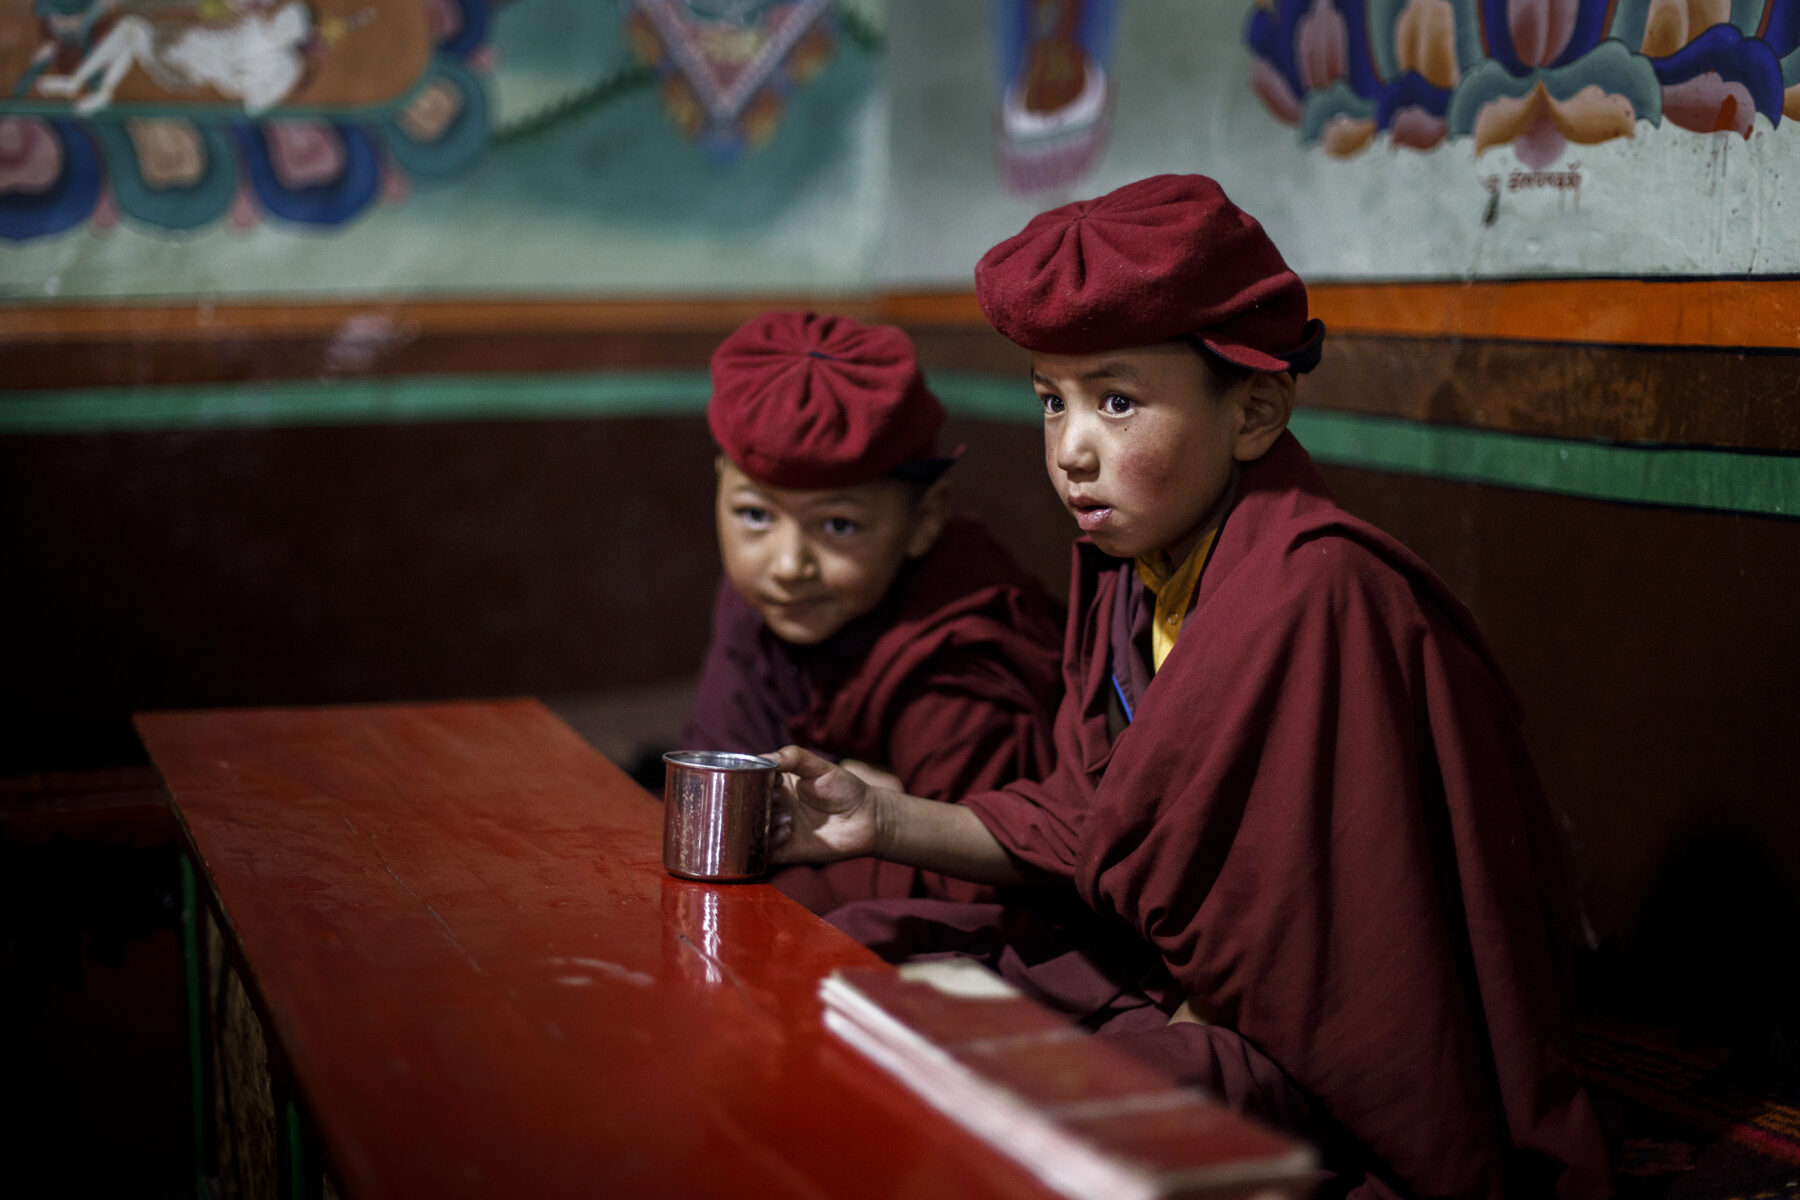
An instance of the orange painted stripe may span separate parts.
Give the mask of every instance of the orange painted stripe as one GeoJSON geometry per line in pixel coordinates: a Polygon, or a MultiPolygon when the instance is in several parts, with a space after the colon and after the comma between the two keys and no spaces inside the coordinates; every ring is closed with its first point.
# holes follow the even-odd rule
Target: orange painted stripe
{"type": "MultiPolygon", "coordinates": [[[[0,345],[26,342],[306,337],[335,334],[349,321],[379,319],[419,333],[601,333],[658,330],[727,331],[754,315],[776,308],[813,308],[918,327],[988,329],[972,292],[954,292],[829,297],[787,296],[676,298],[410,300],[378,297],[358,301],[135,305],[105,303],[0,306],[0,345]]],[[[1323,283],[1309,286],[1313,312],[1338,333],[1659,346],[1800,349],[1800,279],[1662,280],[1585,279],[1462,283],[1323,283]]]]}
{"type": "Polygon", "coordinates": [[[1639,280],[1587,279],[1458,284],[1442,283],[1328,284],[1309,288],[1313,312],[1337,332],[1397,335],[1439,336],[1588,343],[1731,348],[1800,348],[1800,280],[1639,280]]]}
{"type": "MultiPolygon", "coordinates": [[[[1583,279],[1462,283],[1325,283],[1309,285],[1310,308],[1333,332],[1373,335],[1444,337],[1631,345],[1800,349],[1800,280],[1677,280],[1583,279]]],[[[972,293],[889,295],[880,302],[886,319],[921,325],[985,325],[972,293]]]]}

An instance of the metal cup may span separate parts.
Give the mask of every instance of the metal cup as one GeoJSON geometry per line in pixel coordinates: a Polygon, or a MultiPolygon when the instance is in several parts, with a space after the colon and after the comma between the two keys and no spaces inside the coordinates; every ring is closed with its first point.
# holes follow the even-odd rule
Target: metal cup
{"type": "Polygon", "coordinates": [[[662,755],[666,765],[663,864],[671,875],[703,881],[730,881],[754,879],[764,874],[767,866],[768,831],[778,767],[772,759],[747,754],[707,751],[675,751],[662,755]]]}

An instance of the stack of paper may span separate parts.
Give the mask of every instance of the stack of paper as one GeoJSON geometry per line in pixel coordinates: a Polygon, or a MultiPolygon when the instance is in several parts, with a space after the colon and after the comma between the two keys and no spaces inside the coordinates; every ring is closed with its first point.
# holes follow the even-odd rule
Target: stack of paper
{"type": "Polygon", "coordinates": [[[820,984],[827,1026],[936,1107],[1068,1196],[1125,1200],[1180,1197],[1213,1200],[1283,1200],[1306,1195],[1314,1181],[1314,1155],[1308,1147],[1262,1128],[1030,1000],[975,962],[951,960],[886,967],[837,970],[820,984]]]}

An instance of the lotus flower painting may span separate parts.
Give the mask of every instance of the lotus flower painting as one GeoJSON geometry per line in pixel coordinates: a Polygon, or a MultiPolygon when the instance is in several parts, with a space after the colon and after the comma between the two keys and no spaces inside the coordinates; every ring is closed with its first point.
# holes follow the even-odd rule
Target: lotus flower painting
{"type": "Polygon", "coordinates": [[[1644,128],[1749,137],[1760,128],[1774,131],[1800,110],[1800,0],[1257,0],[1243,32],[1252,55],[1251,86],[1269,112],[1298,131],[1303,142],[1332,156],[1351,157],[1380,142],[1412,151],[1430,151],[1449,142],[1466,142],[1477,156],[1507,152],[1528,171],[1546,168],[1581,146],[1637,137],[1644,128]]]}
{"type": "Polygon", "coordinates": [[[0,7],[0,239],[19,241],[62,232],[85,222],[101,228],[125,220],[147,229],[184,232],[222,223],[244,228],[268,219],[300,226],[341,226],[383,199],[401,199],[413,184],[452,175],[481,153],[488,137],[486,0],[10,0],[0,7]]]}

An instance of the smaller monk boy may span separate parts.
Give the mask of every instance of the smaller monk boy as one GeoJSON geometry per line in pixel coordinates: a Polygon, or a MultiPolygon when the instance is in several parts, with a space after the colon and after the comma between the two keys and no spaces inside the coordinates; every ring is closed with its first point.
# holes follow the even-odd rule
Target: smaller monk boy
{"type": "Polygon", "coordinates": [[[1117,920],[1158,957],[1175,987],[1152,1008],[1126,1011],[1100,1029],[1225,1099],[1315,1139],[1332,1174],[1320,1196],[1592,1199],[1612,1189],[1597,1121],[1570,1060],[1565,961],[1570,946],[1560,845],[1520,731],[1517,705],[1468,612],[1419,557],[1341,508],[1288,426],[1298,377],[1318,361],[1324,328],[1309,316],[1306,290],[1259,225],[1207,177],[1158,176],[1042,214],[985,255],[975,271],[979,303],[998,331],[1031,352],[1049,478],[1078,527],[1053,772],[946,804],[924,804],[789,747],[779,757],[799,781],[784,794],[777,857],[791,862],[868,854],[997,884],[1035,870],[1069,879],[1096,914],[1117,920]]]}
{"type": "MultiPolygon", "coordinates": [[[[774,312],[749,321],[713,353],[709,425],[718,445],[716,523],[725,574],[716,598],[712,639],[683,738],[687,747],[760,753],[794,742],[832,760],[849,759],[891,774],[914,796],[943,799],[1042,774],[1048,763],[1052,721],[1061,681],[1062,608],[976,520],[953,514],[946,473],[956,459],[937,447],[946,413],[919,370],[913,346],[901,329],[805,312],[774,312]]],[[[916,896],[975,898],[985,890],[895,864],[864,860],[780,871],[773,882],[818,913],[851,901],[916,896]]]]}

